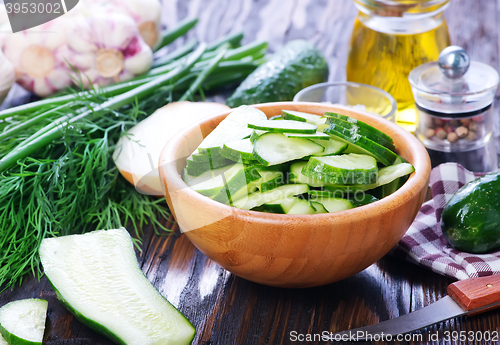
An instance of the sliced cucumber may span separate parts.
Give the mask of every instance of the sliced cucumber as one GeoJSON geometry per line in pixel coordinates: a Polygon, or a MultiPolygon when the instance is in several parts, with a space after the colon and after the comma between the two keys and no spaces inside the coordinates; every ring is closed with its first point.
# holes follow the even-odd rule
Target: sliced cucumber
{"type": "Polygon", "coordinates": [[[337,212],[354,208],[354,206],[351,201],[341,198],[320,198],[312,200],[323,205],[326,210],[330,213],[337,212]]]}
{"type": "Polygon", "coordinates": [[[380,145],[365,137],[356,133],[351,133],[347,129],[336,126],[335,128],[329,127],[325,128],[324,132],[332,136],[336,139],[350,144],[353,146],[355,146],[359,153],[367,154],[372,156],[378,161],[387,166],[391,165],[398,159],[398,155],[384,146],[380,145]]]}
{"type": "Polygon", "coordinates": [[[224,179],[224,184],[220,191],[213,197],[213,200],[226,204],[231,204],[233,200],[236,200],[255,190],[249,184],[253,181],[260,179],[261,177],[256,168],[252,166],[247,167],[247,166],[240,164],[235,164],[233,167],[220,176],[224,179]]]}
{"type": "Polygon", "coordinates": [[[234,176],[238,170],[234,168],[234,165],[214,170],[209,170],[200,175],[201,176],[194,177],[184,173],[183,180],[194,190],[201,194],[211,198],[218,194],[225,185],[225,174],[229,172],[228,177],[234,176]]]}
{"type": "Polygon", "coordinates": [[[311,134],[315,134],[318,127],[314,125],[308,123],[297,121],[288,120],[278,121],[271,121],[267,120],[265,121],[257,121],[249,123],[247,127],[254,129],[267,131],[275,133],[290,133],[311,134]]]}
{"type": "Polygon", "coordinates": [[[372,184],[376,182],[378,178],[378,169],[376,160],[372,156],[357,154],[347,154],[347,155],[315,157],[311,157],[306,165],[302,170],[302,174],[310,178],[332,184],[341,184],[345,185],[360,184],[372,184]]]}
{"type": "Polygon", "coordinates": [[[48,303],[46,300],[36,299],[25,299],[8,303],[0,308],[0,332],[5,342],[12,345],[41,345],[42,343],[45,327],[48,303]]]}
{"type": "Polygon", "coordinates": [[[412,165],[408,163],[401,163],[392,166],[381,168],[378,173],[378,179],[376,183],[372,184],[348,185],[350,186],[342,185],[338,185],[326,184],[321,188],[329,190],[333,192],[339,191],[350,193],[356,192],[357,190],[361,190],[365,191],[374,189],[391,183],[397,180],[414,172],[414,169],[412,165]]]}
{"type": "Polygon", "coordinates": [[[311,201],[310,202],[311,206],[315,209],[315,212],[313,213],[317,214],[328,213],[327,209],[320,203],[319,202],[311,201]]]}
{"type": "Polygon", "coordinates": [[[320,126],[325,124],[327,119],[319,115],[302,112],[289,110],[282,110],[282,115],[284,119],[310,123],[315,125],[319,127],[320,126]]]}
{"type": "Polygon", "coordinates": [[[321,156],[336,155],[344,152],[346,149],[348,145],[344,142],[332,139],[328,141],[322,140],[317,140],[313,139],[314,142],[324,147],[324,151],[318,154],[315,155],[317,156],[321,156]]]}
{"type": "Polygon", "coordinates": [[[290,164],[289,162],[285,162],[285,163],[268,166],[261,164],[258,160],[257,163],[255,163],[249,164],[254,166],[260,171],[278,171],[285,172],[289,171],[290,164]]]}
{"type": "Polygon", "coordinates": [[[258,210],[264,212],[276,213],[281,214],[287,214],[294,204],[296,202],[297,198],[293,197],[288,197],[269,202],[264,204],[258,207],[258,210]]]}
{"type": "Polygon", "coordinates": [[[254,130],[251,135],[250,137],[250,141],[253,143],[262,135],[268,133],[268,131],[254,130]]]}
{"type": "Polygon", "coordinates": [[[186,170],[189,175],[194,176],[198,176],[202,174],[207,171],[212,170],[218,169],[229,165],[233,165],[234,161],[224,158],[217,160],[210,160],[207,162],[196,162],[188,157],[186,161],[186,170]]]}
{"type": "Polygon", "coordinates": [[[283,172],[279,171],[272,171],[258,170],[258,172],[261,176],[261,178],[251,183],[261,192],[265,192],[273,189],[286,183],[286,178],[283,172]]]}
{"type": "Polygon", "coordinates": [[[317,131],[317,132],[313,134],[309,134],[289,133],[283,133],[286,137],[291,138],[304,138],[308,139],[327,140],[329,141],[330,140],[330,136],[328,134],[321,132],[317,131]]]}
{"type": "Polygon", "coordinates": [[[297,195],[307,193],[309,189],[308,185],[302,184],[291,184],[289,185],[285,185],[278,187],[266,192],[260,193],[254,193],[233,202],[233,206],[242,209],[248,210],[279,199],[288,198],[297,195]]]}
{"type": "Polygon", "coordinates": [[[299,198],[294,198],[296,199],[291,208],[285,213],[289,214],[293,214],[297,215],[302,214],[315,214],[316,210],[311,204],[308,200],[301,199],[299,198]]]}
{"type": "MultiPolygon", "coordinates": [[[[320,187],[331,186],[332,188],[336,188],[340,185],[331,184],[318,180],[310,178],[302,174],[302,169],[307,165],[307,161],[302,161],[300,162],[296,162],[291,165],[290,168],[289,180],[293,183],[298,183],[307,184],[312,187],[320,187]]],[[[352,187],[344,186],[347,188],[351,188],[352,187]]]]}
{"type": "Polygon", "coordinates": [[[333,118],[337,118],[351,123],[356,125],[369,131],[375,135],[379,137],[383,138],[388,142],[393,143],[393,140],[389,135],[364,122],[345,115],[340,114],[331,112],[325,112],[324,116],[333,118]]]}
{"type": "Polygon", "coordinates": [[[259,137],[255,142],[253,154],[263,165],[275,165],[323,152],[324,147],[308,139],[288,138],[284,135],[280,133],[267,133],[259,137]]]}
{"type": "Polygon", "coordinates": [[[224,144],[220,154],[224,157],[233,161],[238,162],[245,160],[249,161],[254,160],[253,151],[253,145],[249,138],[243,139],[226,143],[224,144]]]}
{"type": "Polygon", "coordinates": [[[352,194],[354,195],[350,195],[348,199],[352,202],[355,207],[359,207],[362,206],[378,201],[379,199],[372,195],[365,192],[359,192],[357,193],[352,194]]]}
{"type": "Polygon", "coordinates": [[[380,136],[378,135],[381,132],[370,126],[368,127],[361,127],[354,123],[349,121],[334,117],[332,117],[327,120],[326,124],[330,127],[334,128],[340,127],[346,129],[350,132],[354,134],[358,134],[364,136],[373,141],[393,151],[395,148],[392,138],[387,139],[386,136],[380,136]]]}
{"type": "Polygon", "coordinates": [[[189,321],[157,291],[144,275],[138,264],[131,237],[125,229],[96,231],[80,235],[75,235],[43,239],[39,252],[45,274],[51,283],[59,300],[83,323],[119,344],[138,345],[169,344],[183,345],[191,344],[196,330],[189,321]]]}
{"type": "Polygon", "coordinates": [[[202,142],[197,149],[201,153],[210,153],[211,148],[216,150],[221,147],[225,143],[242,139],[252,134],[252,130],[248,128],[248,123],[263,120],[267,120],[267,116],[261,111],[255,108],[247,106],[240,106],[233,111],[223,120],[219,124],[202,142]]]}

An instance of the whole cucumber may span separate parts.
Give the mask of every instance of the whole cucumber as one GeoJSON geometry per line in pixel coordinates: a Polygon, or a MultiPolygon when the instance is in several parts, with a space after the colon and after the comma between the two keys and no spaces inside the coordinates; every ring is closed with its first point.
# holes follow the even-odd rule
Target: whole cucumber
{"type": "Polygon", "coordinates": [[[493,172],[470,182],[457,191],[447,203],[442,213],[441,226],[443,234],[450,244],[458,250],[479,254],[489,252],[494,250],[500,248],[500,172],[493,172]]]}
{"type": "Polygon", "coordinates": [[[304,40],[292,40],[266,62],[260,66],[246,78],[227,101],[226,104],[233,108],[242,105],[281,101],[291,101],[297,92],[308,86],[326,81],[328,78],[328,65],[326,60],[322,53],[311,43],[304,40]]]}

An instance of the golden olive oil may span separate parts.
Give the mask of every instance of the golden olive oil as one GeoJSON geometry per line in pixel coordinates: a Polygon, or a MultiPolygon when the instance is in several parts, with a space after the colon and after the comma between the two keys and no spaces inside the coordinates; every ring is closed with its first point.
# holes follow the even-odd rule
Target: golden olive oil
{"type": "Polygon", "coordinates": [[[446,23],[443,18],[441,24],[429,31],[413,34],[398,34],[381,32],[368,28],[358,18],[355,23],[352,35],[347,67],[347,80],[376,86],[390,93],[396,100],[398,104],[398,111],[396,115],[397,122],[410,131],[414,131],[415,116],[414,101],[408,77],[411,70],[422,64],[437,60],[441,50],[450,45],[449,35],[446,23]]]}

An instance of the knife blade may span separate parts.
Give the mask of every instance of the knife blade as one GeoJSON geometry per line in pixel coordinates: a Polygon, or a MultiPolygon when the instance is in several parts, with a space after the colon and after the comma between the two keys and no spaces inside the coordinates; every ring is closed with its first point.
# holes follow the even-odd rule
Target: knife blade
{"type": "Polygon", "coordinates": [[[500,307],[500,274],[490,276],[467,279],[450,284],[447,288],[448,295],[433,303],[417,311],[375,324],[332,334],[332,339],[366,340],[381,339],[400,334],[408,333],[456,317],[465,315],[469,316],[500,307]]]}

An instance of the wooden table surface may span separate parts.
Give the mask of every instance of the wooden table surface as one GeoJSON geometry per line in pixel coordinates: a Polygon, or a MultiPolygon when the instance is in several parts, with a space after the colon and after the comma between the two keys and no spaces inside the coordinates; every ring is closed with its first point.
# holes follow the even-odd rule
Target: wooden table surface
{"type": "MultiPolygon", "coordinates": [[[[446,286],[453,281],[390,255],[355,276],[327,286],[304,289],[281,289],[256,284],[234,276],[209,260],[194,247],[173,223],[169,222],[173,232],[170,236],[158,237],[148,228],[139,259],[143,271],[156,288],[192,322],[198,331],[192,344],[221,345],[244,344],[330,344],[324,341],[294,341],[294,334],[317,334],[339,331],[375,323],[417,310],[446,295],[446,286]]],[[[348,43],[356,12],[351,0],[164,0],[163,19],[165,23],[172,24],[188,16],[197,16],[200,20],[195,31],[187,35],[209,42],[228,32],[242,29],[245,33],[244,43],[258,39],[267,40],[271,51],[275,51],[292,38],[305,38],[316,44],[329,59],[331,80],[344,80],[348,43]]],[[[446,12],[452,43],[463,46],[473,59],[487,63],[499,70],[500,30],[500,0],[453,0],[446,12]]],[[[28,278],[20,288],[0,294],[0,305],[16,299],[35,297],[48,298],[49,306],[45,345],[74,345],[81,344],[104,345],[113,343],[88,329],[73,317],[57,300],[46,279],[28,278]]],[[[498,331],[500,324],[500,310],[469,318],[458,318],[429,327],[417,333],[423,340],[402,343],[455,343],[445,340],[446,331],[498,331]]],[[[11,96],[9,102],[20,102],[11,96]]]]}

